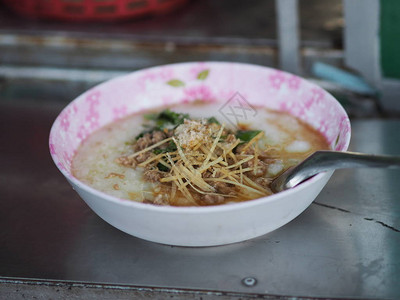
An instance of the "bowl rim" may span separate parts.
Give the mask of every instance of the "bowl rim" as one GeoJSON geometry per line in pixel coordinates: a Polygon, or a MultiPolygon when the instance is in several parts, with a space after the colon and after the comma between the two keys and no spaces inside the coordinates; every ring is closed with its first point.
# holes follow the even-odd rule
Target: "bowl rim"
{"type": "MultiPolygon", "coordinates": [[[[83,190],[100,198],[123,206],[135,208],[143,210],[159,212],[175,214],[177,213],[190,214],[215,213],[242,209],[260,205],[266,203],[279,201],[283,197],[288,196],[308,188],[313,183],[319,181],[333,173],[333,171],[322,172],[293,188],[271,195],[250,200],[220,205],[200,206],[164,206],[144,203],[132,200],[119,198],[105,193],[90,186],[81,181],[58,165],[55,160],[55,155],[50,151],[52,159],[58,169],[69,182],[77,186],[83,190]]],[[[270,67],[247,63],[223,61],[193,61],[191,62],[185,62],[160,65],[133,71],[126,74],[117,76],[96,85],[76,97],[63,108],[57,116],[52,125],[49,134],[49,145],[50,147],[51,137],[55,134],[55,125],[63,112],[72,106],[75,101],[79,99],[84,95],[95,89],[130,76],[151,70],[167,67],[190,66],[202,63],[207,64],[207,66],[214,65],[236,65],[251,68],[266,69],[274,71],[278,71],[295,76],[306,82],[310,85],[323,90],[331,99],[335,101],[337,106],[347,118],[346,121],[349,128],[343,151],[347,151],[350,143],[351,135],[351,124],[346,111],[336,98],[332,96],[329,92],[316,84],[306,79],[291,73],[270,67]]],[[[156,107],[162,107],[162,105],[156,107]]]]}

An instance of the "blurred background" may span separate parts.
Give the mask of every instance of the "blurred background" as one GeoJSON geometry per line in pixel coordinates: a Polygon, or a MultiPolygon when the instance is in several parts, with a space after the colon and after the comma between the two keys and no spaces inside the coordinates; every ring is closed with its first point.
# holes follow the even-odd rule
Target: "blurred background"
{"type": "Polygon", "coordinates": [[[190,61],[232,61],[256,64],[282,69],[307,78],[319,84],[337,97],[345,107],[351,117],[376,117],[399,116],[400,108],[400,20],[400,1],[391,0],[218,0],[7,0],[0,0],[0,103],[18,103],[57,104],[64,105],[89,88],[103,81],[141,68],[170,63],[190,61]]]}
{"type": "MultiPolygon", "coordinates": [[[[226,248],[194,249],[165,247],[126,236],[99,219],[70,187],[51,159],[48,144],[50,128],[60,111],[74,98],[100,82],[146,67],[186,61],[234,61],[278,68],[309,79],[332,93],[343,105],[352,119],[352,151],[400,155],[400,0],[0,0],[0,227],[0,298],[77,299],[131,298],[125,284],[139,287],[135,293],[140,300],[147,295],[153,299],[213,299],[209,292],[187,294],[193,288],[232,291],[244,291],[249,297],[241,293],[235,299],[273,298],[275,294],[280,299],[315,299],[324,295],[329,298],[400,299],[399,237],[400,217],[398,173],[394,170],[369,170],[338,171],[315,204],[293,225],[264,238],[226,248]],[[241,279],[254,277],[260,282],[254,289],[243,285],[241,279]],[[140,285],[155,287],[158,282],[167,286],[159,286],[151,293],[140,285]],[[98,282],[113,283],[120,287],[101,287],[98,282]],[[255,291],[272,294],[259,296],[255,291]],[[89,285],[81,284],[89,279],[89,285]]],[[[225,300],[230,294],[216,292],[225,300]]]]}

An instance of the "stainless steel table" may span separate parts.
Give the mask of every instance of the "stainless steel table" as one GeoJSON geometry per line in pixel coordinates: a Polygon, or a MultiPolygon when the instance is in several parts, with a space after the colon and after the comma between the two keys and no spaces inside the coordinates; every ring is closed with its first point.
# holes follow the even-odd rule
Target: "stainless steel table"
{"type": "MultiPolygon", "coordinates": [[[[50,125],[62,107],[51,105],[4,105],[0,106],[0,292],[0,298],[31,298],[44,299],[53,298],[118,299],[145,298],[201,299],[304,298],[357,298],[400,299],[400,170],[366,169],[336,171],[329,183],[315,201],[304,213],[287,225],[267,235],[245,242],[226,246],[205,248],[187,248],[166,246],[144,241],[126,234],[110,226],[94,214],[71,188],[53,164],[48,152],[47,143],[50,125]]],[[[380,154],[400,154],[400,120],[373,119],[369,120],[354,120],[351,150],[380,154]]]]}

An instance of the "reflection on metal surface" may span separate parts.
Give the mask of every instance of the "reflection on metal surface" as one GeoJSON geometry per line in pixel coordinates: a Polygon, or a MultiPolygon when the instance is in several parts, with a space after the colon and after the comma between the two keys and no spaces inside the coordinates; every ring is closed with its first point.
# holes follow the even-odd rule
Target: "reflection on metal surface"
{"type": "MultiPolygon", "coordinates": [[[[197,248],[172,247],[144,241],[125,234],[107,224],[91,211],[64,180],[51,162],[47,142],[50,125],[62,107],[56,106],[22,106],[2,105],[0,112],[0,130],[2,143],[0,147],[0,189],[2,193],[0,208],[1,243],[0,252],[0,277],[35,278],[43,281],[56,280],[94,284],[106,283],[110,286],[136,286],[162,289],[159,295],[170,295],[167,290],[191,291],[189,295],[196,295],[195,291],[211,291],[214,298],[224,299],[226,293],[247,293],[319,297],[399,298],[400,256],[400,229],[399,170],[355,170],[337,171],[315,202],[304,213],[287,225],[269,234],[246,242],[219,247],[197,248]],[[249,288],[242,280],[249,277],[258,282],[249,288]],[[389,181],[388,185],[382,186],[379,177],[389,181]]],[[[383,154],[400,154],[399,134],[400,120],[367,120],[353,122],[353,137],[352,150],[383,154]]],[[[41,292],[49,291],[42,286],[41,292]]]]}

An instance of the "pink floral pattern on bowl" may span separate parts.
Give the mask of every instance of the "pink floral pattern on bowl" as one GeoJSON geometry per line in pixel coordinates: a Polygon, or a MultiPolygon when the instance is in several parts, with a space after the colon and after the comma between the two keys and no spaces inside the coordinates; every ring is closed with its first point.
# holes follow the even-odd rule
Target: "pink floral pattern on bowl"
{"type": "Polygon", "coordinates": [[[63,110],[55,121],[51,130],[49,141],[50,152],[57,166],[68,177],[72,176],[70,172],[71,161],[80,143],[98,128],[131,114],[152,108],[173,104],[186,103],[197,100],[221,102],[221,106],[236,92],[240,93],[251,105],[289,112],[293,115],[305,121],[318,130],[326,137],[333,150],[346,151],[350,140],[350,123],[346,113],[337,101],[328,93],[319,87],[299,77],[279,70],[248,64],[216,62],[194,62],[156,67],[135,72],[109,81],[93,88],[80,96],[72,102],[63,110]]]}

